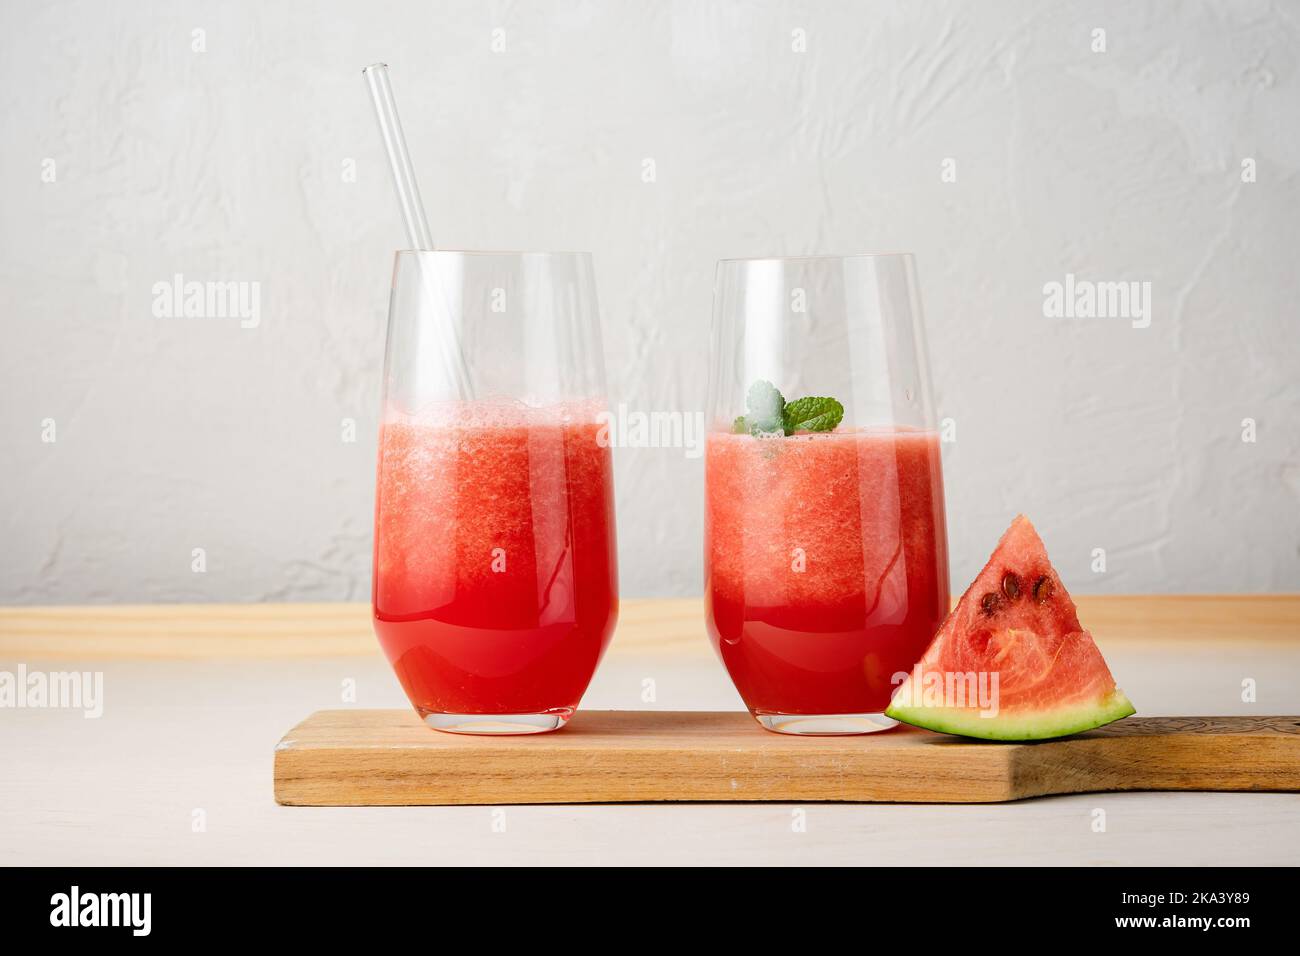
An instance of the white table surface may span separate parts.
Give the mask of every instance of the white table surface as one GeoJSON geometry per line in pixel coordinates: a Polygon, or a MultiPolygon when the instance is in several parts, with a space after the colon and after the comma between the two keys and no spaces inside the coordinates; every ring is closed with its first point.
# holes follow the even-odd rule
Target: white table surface
{"type": "MultiPolygon", "coordinates": [[[[378,808],[290,808],[273,802],[271,780],[273,747],[284,732],[314,709],[408,706],[378,649],[372,655],[285,659],[24,661],[30,669],[103,669],[106,711],[98,721],[56,710],[0,710],[0,864],[415,864],[943,864],[1300,864],[1300,794],[1130,793],[1053,797],[1000,805],[701,804],[378,808]],[[356,680],[357,703],[341,703],[343,680],[356,680]],[[1093,828],[1097,808],[1105,810],[1105,833],[1093,828]],[[202,810],[206,829],[194,831],[195,810],[202,810]]],[[[1142,714],[1300,714],[1300,647],[1275,644],[1193,641],[1188,646],[1118,641],[1105,653],[1142,714]],[[1240,700],[1242,678],[1257,680],[1258,702],[1240,700]]],[[[702,636],[699,644],[661,648],[615,642],[584,702],[584,708],[732,709],[740,702],[702,636]],[[657,700],[641,700],[643,678],[654,679],[657,700]]]]}

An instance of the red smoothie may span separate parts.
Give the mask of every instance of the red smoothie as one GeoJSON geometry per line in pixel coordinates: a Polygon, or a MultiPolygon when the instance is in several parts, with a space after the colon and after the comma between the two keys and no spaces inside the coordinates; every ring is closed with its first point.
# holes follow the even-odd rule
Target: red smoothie
{"type": "Polygon", "coordinates": [[[709,433],[706,454],[706,616],[712,641],[744,701],[754,715],[878,714],[886,708],[893,691],[892,674],[908,671],[922,654],[949,608],[946,536],[939,444],[935,432],[892,428],[758,438],[747,434],[709,433]]]}
{"type": "Polygon", "coordinates": [[[390,413],[381,431],[375,537],[373,607],[377,635],[411,702],[421,714],[503,715],[556,714],[567,719],[579,702],[611,637],[617,612],[615,531],[610,450],[597,442],[599,424],[585,405],[532,409],[514,405],[466,403],[414,417],[390,413]]]}

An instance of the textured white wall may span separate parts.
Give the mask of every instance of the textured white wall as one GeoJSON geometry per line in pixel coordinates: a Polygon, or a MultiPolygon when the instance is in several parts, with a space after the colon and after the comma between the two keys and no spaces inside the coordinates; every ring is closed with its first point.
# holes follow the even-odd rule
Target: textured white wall
{"type": "MultiPolygon", "coordinates": [[[[940,415],[956,419],[957,441],[945,448],[954,585],[969,581],[1015,510],[1034,517],[1068,583],[1079,591],[1300,591],[1300,278],[1300,11],[1294,3],[1016,3],[428,2],[6,3],[0,13],[0,355],[3,512],[0,516],[0,601],[59,602],[360,599],[368,594],[375,430],[388,274],[402,234],[359,69],[377,58],[389,61],[439,243],[446,247],[591,249],[596,257],[613,401],[644,409],[703,408],[713,262],[724,256],[905,250],[918,254],[940,415]],[[1044,319],[1042,286],[1066,275],[1152,283],[1152,323],[1044,319]],[[174,275],[261,283],[261,324],[154,317],[151,286],[174,275]],[[358,421],[357,442],[340,441],[341,418],[358,421]],[[207,549],[207,573],[191,572],[192,548],[207,549]],[[1106,573],[1090,570],[1092,548],[1107,549],[1106,573]],[[1242,442],[1242,419],[1257,421],[1257,442],[1242,442]],[[1257,182],[1242,182],[1242,159],[1255,159],[1257,182]],[[945,157],[956,160],[956,183],[940,180],[945,157]],[[1106,52],[1092,52],[1094,28],[1106,29],[1106,52]],[[653,158],[658,180],[642,182],[643,159],[653,158]],[[57,441],[42,442],[43,420],[54,419],[57,441]]],[[[616,452],[623,593],[630,595],[693,594],[700,590],[702,466],[675,450],[616,452]]]]}

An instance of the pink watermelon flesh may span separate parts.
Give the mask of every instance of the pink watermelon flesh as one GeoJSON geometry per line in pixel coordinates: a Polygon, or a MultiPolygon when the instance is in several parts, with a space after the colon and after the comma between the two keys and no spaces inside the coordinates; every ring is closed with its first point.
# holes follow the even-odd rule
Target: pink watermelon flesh
{"type": "Polygon", "coordinates": [[[1092,637],[1080,624],[1075,605],[1047,556],[1045,547],[1030,521],[1020,514],[1004,534],[988,562],[942,625],[919,663],[896,692],[886,714],[905,723],[947,733],[995,740],[1032,740],[1059,737],[1098,727],[1136,712],[1118,687],[1092,637]]]}

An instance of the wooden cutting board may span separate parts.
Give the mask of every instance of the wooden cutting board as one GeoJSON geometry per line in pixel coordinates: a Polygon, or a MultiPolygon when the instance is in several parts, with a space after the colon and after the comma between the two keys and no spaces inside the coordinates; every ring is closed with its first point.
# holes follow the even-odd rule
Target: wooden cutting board
{"type": "Polygon", "coordinates": [[[902,726],[886,732],[855,737],[796,737],[762,731],[746,713],[727,712],[582,711],[561,732],[524,736],[498,737],[445,734],[429,729],[410,710],[336,710],[316,712],[290,731],[275,748],[274,795],[280,804],[311,806],[517,804],[688,801],[998,802],[1052,794],[1132,790],[1300,791],[1300,717],[1131,717],[1111,726],[1063,740],[1026,744],[971,741],[902,726]]]}

